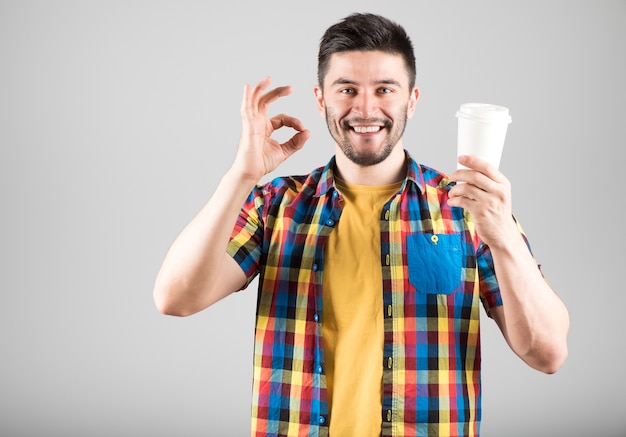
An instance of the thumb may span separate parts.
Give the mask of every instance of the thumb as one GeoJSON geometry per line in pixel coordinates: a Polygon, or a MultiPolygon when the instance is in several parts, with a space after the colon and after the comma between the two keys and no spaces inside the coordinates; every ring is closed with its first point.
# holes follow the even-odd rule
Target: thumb
{"type": "Polygon", "coordinates": [[[281,145],[287,154],[290,155],[303,147],[306,142],[310,137],[311,133],[309,130],[305,129],[298,132],[294,135],[287,141],[281,145]]]}

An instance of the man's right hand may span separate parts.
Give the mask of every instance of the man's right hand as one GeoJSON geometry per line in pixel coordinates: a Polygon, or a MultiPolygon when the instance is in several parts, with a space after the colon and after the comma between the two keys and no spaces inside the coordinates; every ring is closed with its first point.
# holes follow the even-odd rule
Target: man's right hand
{"type": "Polygon", "coordinates": [[[241,177],[252,180],[256,183],[261,178],[275,169],[284,161],[303,146],[310,136],[310,131],[304,128],[303,124],[296,118],[285,114],[281,114],[268,118],[268,109],[272,102],[291,93],[291,86],[278,87],[266,92],[265,91],[271,82],[271,78],[267,77],[253,88],[248,85],[245,86],[241,107],[242,132],[237,153],[233,167],[241,177]],[[273,132],[283,127],[292,128],[297,131],[291,138],[284,143],[280,143],[271,137],[273,132]]]}

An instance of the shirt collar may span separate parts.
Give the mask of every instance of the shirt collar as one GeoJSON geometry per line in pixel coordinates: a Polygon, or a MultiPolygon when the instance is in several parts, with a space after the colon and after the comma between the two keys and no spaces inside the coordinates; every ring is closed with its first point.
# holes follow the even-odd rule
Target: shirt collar
{"type": "MultiPolygon", "coordinates": [[[[400,188],[400,192],[404,190],[409,182],[415,184],[420,191],[424,192],[424,175],[421,167],[411,156],[409,152],[405,149],[405,161],[407,168],[406,176],[400,188]]],[[[336,190],[334,174],[335,162],[335,156],[333,156],[322,170],[320,181],[317,188],[315,196],[318,197],[326,194],[332,190],[336,190]]]]}

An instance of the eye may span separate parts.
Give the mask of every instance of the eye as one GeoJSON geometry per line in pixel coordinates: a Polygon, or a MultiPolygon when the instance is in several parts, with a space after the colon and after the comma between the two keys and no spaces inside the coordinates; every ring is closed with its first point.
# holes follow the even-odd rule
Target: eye
{"type": "Polygon", "coordinates": [[[354,94],[355,92],[356,91],[352,88],[345,88],[340,90],[340,93],[345,94],[354,94]]]}
{"type": "Polygon", "coordinates": [[[392,89],[387,87],[381,87],[383,88],[379,88],[378,92],[382,94],[388,94],[392,92],[392,89]]]}

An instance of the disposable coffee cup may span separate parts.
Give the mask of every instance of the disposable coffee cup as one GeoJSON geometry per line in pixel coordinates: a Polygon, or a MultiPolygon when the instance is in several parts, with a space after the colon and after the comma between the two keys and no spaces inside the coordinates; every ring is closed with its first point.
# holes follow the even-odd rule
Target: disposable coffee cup
{"type": "MultiPolygon", "coordinates": [[[[457,157],[463,155],[472,155],[485,160],[497,168],[499,167],[507,129],[512,120],[508,108],[492,104],[478,103],[466,103],[461,105],[456,114],[458,121],[458,132],[457,157]]],[[[462,165],[457,163],[457,168],[468,168],[462,165]]]]}

